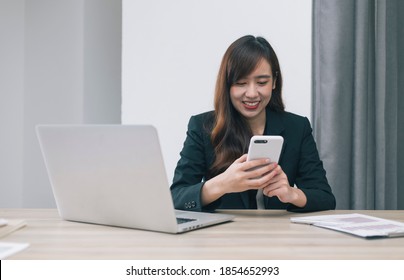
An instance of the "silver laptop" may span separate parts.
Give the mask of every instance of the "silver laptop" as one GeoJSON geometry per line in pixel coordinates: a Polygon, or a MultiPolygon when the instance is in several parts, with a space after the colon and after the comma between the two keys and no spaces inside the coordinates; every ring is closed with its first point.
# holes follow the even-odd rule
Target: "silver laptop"
{"type": "Polygon", "coordinates": [[[179,233],[232,220],[234,216],[225,214],[184,211],[175,210],[173,204],[160,147],[157,131],[153,126],[147,125],[39,125],[36,129],[45,163],[55,198],[58,210],[62,218],[67,220],[164,232],[173,233],[179,233]]]}

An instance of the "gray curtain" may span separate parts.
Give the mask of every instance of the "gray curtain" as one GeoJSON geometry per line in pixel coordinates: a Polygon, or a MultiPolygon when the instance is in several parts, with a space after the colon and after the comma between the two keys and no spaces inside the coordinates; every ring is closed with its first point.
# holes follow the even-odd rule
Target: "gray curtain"
{"type": "Polygon", "coordinates": [[[313,128],[320,154],[323,160],[329,181],[337,200],[337,209],[404,209],[404,184],[402,180],[404,173],[404,0],[313,0],[313,128]]]}

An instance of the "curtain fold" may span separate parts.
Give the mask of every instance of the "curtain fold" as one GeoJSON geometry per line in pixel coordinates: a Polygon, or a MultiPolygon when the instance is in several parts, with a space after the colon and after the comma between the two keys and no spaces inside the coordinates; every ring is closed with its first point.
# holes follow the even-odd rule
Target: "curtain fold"
{"type": "Polygon", "coordinates": [[[404,185],[400,184],[400,176],[403,171],[403,113],[403,97],[404,93],[403,78],[403,57],[404,1],[396,0],[313,0],[313,127],[320,154],[324,162],[328,178],[336,196],[338,209],[404,209],[404,185]]]}

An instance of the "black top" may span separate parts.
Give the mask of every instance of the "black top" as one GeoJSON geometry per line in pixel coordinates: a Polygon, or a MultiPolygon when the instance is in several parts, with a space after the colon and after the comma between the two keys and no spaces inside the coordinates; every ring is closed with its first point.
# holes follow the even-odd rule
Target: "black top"
{"type": "MultiPolygon", "coordinates": [[[[285,209],[296,212],[303,212],[335,209],[336,201],[326,178],[326,174],[319,156],[308,119],[288,112],[275,112],[267,109],[267,119],[265,131],[267,135],[281,135],[284,139],[283,149],[278,163],[287,176],[291,186],[295,185],[304,192],[307,198],[306,207],[300,208],[292,204],[280,202],[278,198],[264,196],[266,209],[285,209]]],[[[188,126],[187,136],[176,167],[171,190],[174,203],[176,209],[198,211],[211,211],[217,209],[256,209],[257,207],[254,197],[255,191],[249,191],[226,194],[212,203],[203,207],[201,203],[201,189],[205,180],[208,180],[208,171],[214,160],[214,149],[211,143],[210,135],[214,122],[214,113],[211,111],[191,117],[188,126]]]]}

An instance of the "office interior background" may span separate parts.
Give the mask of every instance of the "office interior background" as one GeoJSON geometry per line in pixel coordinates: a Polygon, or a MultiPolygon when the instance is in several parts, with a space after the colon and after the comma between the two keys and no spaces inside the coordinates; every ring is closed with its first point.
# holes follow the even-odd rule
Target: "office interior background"
{"type": "MultiPolygon", "coordinates": [[[[364,26],[373,26],[372,16],[386,9],[385,15],[396,9],[394,32],[387,32],[387,37],[397,37],[403,32],[398,18],[404,7],[398,0],[384,1],[278,0],[205,0],[153,0],[147,1],[125,0],[0,0],[0,122],[2,130],[0,141],[0,207],[56,207],[35,133],[35,125],[43,123],[152,124],[158,128],[169,183],[172,176],[185,137],[186,127],[190,116],[212,109],[214,84],[221,58],[229,44],[241,36],[248,34],[263,36],[273,45],[279,57],[284,77],[284,97],[286,110],[308,117],[312,123],[321,155],[340,209],[404,209],[404,186],[400,186],[399,171],[403,169],[403,153],[400,143],[404,135],[397,129],[402,126],[403,115],[397,108],[402,102],[403,88],[402,56],[398,51],[402,45],[402,39],[393,40],[395,49],[387,49],[388,59],[396,62],[395,102],[390,99],[382,99],[388,112],[378,110],[382,115],[394,114],[381,122],[372,115],[356,117],[357,106],[373,110],[376,104],[367,96],[379,96],[376,90],[356,88],[357,83],[351,76],[357,77],[356,65],[364,61],[372,61],[371,54],[384,43],[368,48],[367,57],[362,57],[357,43],[353,48],[354,65],[343,64],[343,58],[348,59],[345,45],[327,57],[322,50],[324,41],[337,46],[342,35],[360,39],[359,27],[342,26],[329,35],[336,41],[325,39],[328,29],[321,29],[326,21],[347,21],[343,16],[355,19],[365,13],[364,26]],[[358,124],[328,127],[326,121],[334,123],[347,123],[347,119],[364,119],[368,123],[379,123],[379,130],[357,128],[358,124]],[[365,135],[366,153],[357,157],[358,142],[355,132],[365,135]],[[360,164],[367,176],[353,176],[361,173],[354,168],[363,158],[375,164],[360,164]],[[377,154],[380,149],[390,150],[389,155],[395,153],[394,158],[379,155],[377,159],[369,154],[377,154]],[[337,71],[348,67],[347,77],[333,75],[327,68],[337,71]],[[382,145],[378,136],[385,124],[395,133],[385,132],[382,145]],[[347,139],[343,149],[332,140],[339,141],[347,139]],[[340,65],[334,66],[333,61],[341,59],[340,65]],[[383,179],[376,175],[383,168],[383,179]],[[357,98],[364,91],[367,98],[357,98]],[[346,82],[336,87],[341,79],[346,82]],[[342,94],[335,95],[339,88],[342,94]],[[339,120],[338,111],[343,112],[339,120]]],[[[367,30],[380,38],[380,30],[391,29],[376,26],[367,30]]]]}

